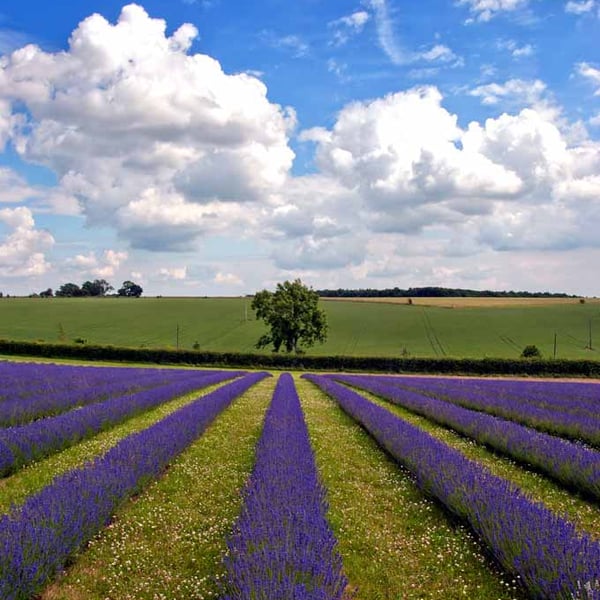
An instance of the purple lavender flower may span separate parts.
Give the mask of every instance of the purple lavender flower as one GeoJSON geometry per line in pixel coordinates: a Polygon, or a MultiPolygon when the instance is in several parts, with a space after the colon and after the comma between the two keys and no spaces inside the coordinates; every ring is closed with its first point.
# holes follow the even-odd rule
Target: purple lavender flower
{"type": "Polygon", "coordinates": [[[492,474],[489,470],[421,430],[369,401],[356,392],[324,376],[305,375],[305,377],[320,387],[336,400],[344,410],[358,422],[395,458],[414,474],[418,484],[424,492],[437,498],[450,510],[466,521],[486,544],[503,567],[518,576],[532,597],[551,600],[579,598],[589,600],[600,600],[600,541],[576,530],[574,524],[557,515],[541,504],[531,501],[513,484],[492,474]]]}
{"type": "Polygon", "coordinates": [[[411,377],[396,377],[388,376],[387,380],[403,387],[438,397],[470,409],[481,411],[515,421],[541,431],[570,439],[583,441],[593,446],[600,447],[600,387],[599,383],[567,382],[540,382],[451,378],[411,377]]]}
{"type": "Polygon", "coordinates": [[[158,476],[167,464],[199,436],[221,411],[225,409],[234,399],[268,374],[253,373],[236,380],[183,407],[146,429],[126,437],[102,456],[62,475],[8,514],[0,516],[0,597],[4,600],[24,600],[30,598],[65,565],[69,558],[109,522],[117,507],[127,498],[142,489],[149,480],[158,476]]]}
{"type": "Polygon", "coordinates": [[[347,581],[342,572],[342,560],[336,548],[336,541],[326,519],[327,506],[324,489],[319,480],[309,439],[300,404],[291,375],[283,374],[279,379],[272,401],[265,418],[263,433],[257,445],[255,466],[244,492],[244,505],[228,542],[228,554],[225,559],[226,575],[224,600],[267,600],[282,599],[333,600],[341,598],[347,581]]]}
{"type": "Polygon", "coordinates": [[[513,458],[550,476],[559,482],[600,499],[600,452],[580,444],[575,443],[484,413],[467,409],[399,386],[389,377],[361,375],[334,375],[336,380],[364,389],[431,420],[454,430],[513,458]]]}
{"type": "Polygon", "coordinates": [[[174,381],[155,388],[121,396],[79,408],[57,416],[43,419],[21,426],[0,429],[0,476],[8,474],[28,463],[46,456],[72,445],[79,441],[135,415],[164,403],[176,397],[193,391],[240,375],[240,372],[230,371],[213,372],[206,375],[203,371],[182,370],[174,381]]]}
{"type": "MultiPolygon", "coordinates": [[[[134,368],[122,367],[105,367],[3,362],[0,366],[0,427],[20,425],[36,419],[60,414],[76,407],[94,403],[116,396],[152,388],[175,381],[185,375],[186,371],[181,369],[134,368]]],[[[207,375],[215,372],[203,371],[207,375]]]]}

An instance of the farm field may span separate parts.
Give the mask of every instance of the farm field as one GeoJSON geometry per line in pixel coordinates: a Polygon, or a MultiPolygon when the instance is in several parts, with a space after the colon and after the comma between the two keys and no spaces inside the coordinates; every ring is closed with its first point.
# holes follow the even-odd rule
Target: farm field
{"type": "Polygon", "coordinates": [[[38,597],[44,600],[106,599],[273,598],[294,597],[370,600],[394,598],[469,598],[473,600],[543,598],[597,598],[600,594],[600,410],[600,383],[351,375],[281,375],[253,372],[101,367],[2,362],[0,368],[3,385],[0,402],[0,465],[6,465],[0,486],[0,598],[38,597]],[[138,408],[122,416],[120,398],[138,408]],[[100,406],[105,425],[92,428],[100,406]],[[35,436],[39,426],[53,435],[35,436]]]}
{"type": "MultiPolygon", "coordinates": [[[[600,301],[588,299],[583,305],[576,299],[531,299],[415,298],[414,305],[374,298],[367,301],[323,299],[322,305],[327,314],[329,333],[327,341],[308,350],[310,354],[323,355],[396,356],[405,355],[423,357],[449,356],[456,357],[517,357],[526,345],[535,344],[545,357],[553,357],[555,333],[557,342],[556,353],[557,358],[600,359],[600,301]],[[588,348],[591,328],[593,349],[588,348]]],[[[250,298],[156,298],[122,299],[117,298],[85,299],[58,298],[46,299],[9,298],[0,300],[0,338],[7,339],[70,343],[79,338],[90,344],[107,344],[136,347],[177,347],[190,349],[196,344],[200,350],[243,352],[256,352],[254,346],[265,326],[254,319],[250,298]]]]}

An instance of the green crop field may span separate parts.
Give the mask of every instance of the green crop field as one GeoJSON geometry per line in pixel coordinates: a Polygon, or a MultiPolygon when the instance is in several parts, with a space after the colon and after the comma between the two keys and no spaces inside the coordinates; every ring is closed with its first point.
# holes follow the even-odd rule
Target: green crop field
{"type": "MultiPolygon", "coordinates": [[[[536,344],[545,357],[553,357],[556,333],[556,357],[561,358],[600,358],[600,303],[593,301],[548,302],[544,304],[510,303],[503,305],[481,303],[462,306],[459,298],[447,305],[427,305],[420,299],[411,306],[405,303],[322,301],[329,323],[328,341],[309,350],[310,354],[327,355],[413,356],[426,357],[444,356],[461,357],[517,357],[525,345],[536,344]]],[[[116,298],[84,299],[56,298],[48,299],[11,298],[0,300],[0,339],[41,340],[48,342],[72,342],[79,337],[89,344],[107,344],[137,347],[177,347],[190,349],[196,344],[200,350],[252,352],[256,341],[264,330],[264,324],[255,320],[248,298],[150,298],[130,299],[116,298]]]]}

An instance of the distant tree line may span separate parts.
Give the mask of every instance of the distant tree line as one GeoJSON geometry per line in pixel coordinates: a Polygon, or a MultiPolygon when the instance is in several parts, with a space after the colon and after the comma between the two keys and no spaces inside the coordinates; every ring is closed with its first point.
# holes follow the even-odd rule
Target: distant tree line
{"type": "Polygon", "coordinates": [[[450,288],[431,286],[402,289],[397,287],[382,289],[364,288],[366,289],[350,289],[340,288],[335,290],[325,289],[316,291],[320,297],[434,297],[517,297],[542,298],[574,298],[578,296],[562,293],[538,292],[516,291],[506,291],[476,290],[457,288],[450,288]]]}
{"type": "MultiPolygon", "coordinates": [[[[110,291],[114,291],[114,287],[103,279],[97,279],[93,281],[86,281],[80,286],[71,282],[62,284],[54,293],[51,287],[36,294],[31,294],[30,297],[100,297],[108,295],[110,291]]],[[[131,281],[124,281],[122,285],[114,295],[124,297],[140,297],[143,292],[143,288],[137,284],[131,281]]]]}

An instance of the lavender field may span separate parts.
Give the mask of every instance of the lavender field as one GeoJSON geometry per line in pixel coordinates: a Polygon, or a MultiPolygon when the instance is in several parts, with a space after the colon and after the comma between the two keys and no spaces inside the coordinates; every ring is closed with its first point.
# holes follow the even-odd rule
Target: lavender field
{"type": "Polygon", "coordinates": [[[496,598],[599,599],[600,589],[600,383],[358,375],[297,375],[234,371],[85,366],[1,362],[0,375],[0,599],[14,599],[283,599],[496,598]]]}

